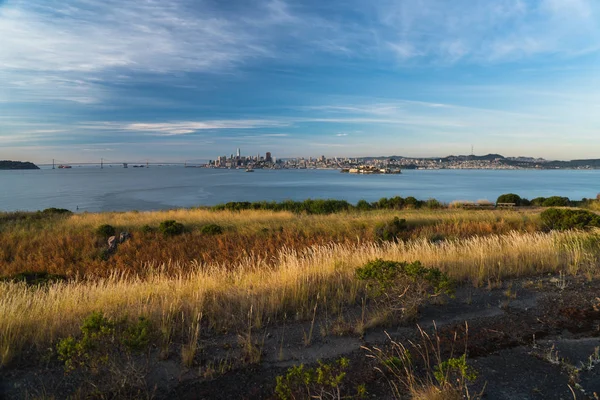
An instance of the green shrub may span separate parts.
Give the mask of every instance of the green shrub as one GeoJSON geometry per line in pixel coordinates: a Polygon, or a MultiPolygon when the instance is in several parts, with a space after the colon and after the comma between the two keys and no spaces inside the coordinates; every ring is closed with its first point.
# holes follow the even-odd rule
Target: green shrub
{"type": "Polygon", "coordinates": [[[477,377],[477,371],[471,367],[467,365],[466,358],[466,354],[464,354],[460,357],[454,357],[435,365],[433,374],[441,387],[445,386],[449,383],[457,381],[466,381],[473,382],[477,377]]]}
{"type": "Polygon", "coordinates": [[[369,211],[373,208],[371,204],[365,200],[359,200],[356,205],[356,208],[361,211],[369,211]]]}
{"type": "Polygon", "coordinates": [[[600,227],[600,216],[589,211],[584,210],[562,209],[551,208],[544,211],[540,214],[543,226],[547,229],[556,230],[579,229],[583,229],[587,227],[600,227]]]}
{"type": "Polygon", "coordinates": [[[58,282],[66,280],[66,276],[62,275],[53,274],[46,272],[23,272],[9,277],[1,278],[0,277],[0,281],[25,282],[29,286],[40,286],[47,285],[58,282]]]}
{"type": "Polygon", "coordinates": [[[521,198],[519,195],[512,193],[507,193],[509,194],[504,194],[500,195],[497,199],[496,204],[501,203],[513,203],[517,206],[521,206],[521,198]]]}
{"type": "Polygon", "coordinates": [[[375,297],[390,291],[399,290],[404,290],[398,283],[402,280],[407,278],[413,282],[417,281],[425,284],[430,287],[424,289],[431,295],[445,294],[450,295],[454,294],[455,286],[455,282],[444,273],[436,268],[425,268],[418,260],[412,263],[391,261],[386,261],[381,259],[377,259],[369,262],[356,270],[356,275],[358,279],[368,281],[375,297]]]}
{"type": "Polygon", "coordinates": [[[223,233],[223,228],[220,226],[216,224],[207,224],[209,225],[205,225],[200,228],[200,232],[203,234],[210,235],[215,235],[223,233]]]}
{"type": "Polygon", "coordinates": [[[96,229],[96,233],[101,236],[107,238],[116,234],[116,229],[112,226],[108,224],[104,224],[100,226],[96,229]]]}
{"type": "Polygon", "coordinates": [[[68,372],[80,367],[93,368],[97,368],[108,360],[108,351],[110,340],[114,332],[114,326],[101,312],[93,312],[84,320],[80,329],[82,336],[78,341],[72,337],[66,338],[58,342],[57,349],[58,357],[65,365],[65,370],[68,372]]]}
{"type": "Polygon", "coordinates": [[[70,210],[62,208],[56,208],[52,207],[52,208],[43,209],[42,214],[51,216],[54,215],[69,215],[74,214],[70,210]]]}
{"type": "Polygon", "coordinates": [[[116,323],[111,321],[101,312],[93,312],[82,321],[79,338],[69,337],[59,341],[56,348],[59,360],[63,362],[67,372],[80,368],[84,370],[92,370],[96,371],[107,363],[112,355],[124,354],[122,352],[141,351],[148,347],[150,341],[152,325],[146,317],[140,317],[136,323],[128,324],[125,319],[116,323]]]}
{"type": "Polygon", "coordinates": [[[342,358],[332,363],[324,363],[319,360],[317,368],[306,368],[303,364],[289,368],[285,375],[277,376],[275,392],[278,399],[283,400],[320,398],[351,399],[357,399],[364,398],[366,394],[365,385],[358,385],[353,393],[347,389],[344,381],[347,375],[346,371],[349,366],[349,360],[346,358],[342,358]]]}
{"type": "Polygon", "coordinates": [[[570,199],[567,197],[553,196],[548,198],[547,198],[543,201],[542,206],[547,207],[556,207],[565,206],[565,207],[570,205],[570,199]]]}
{"type": "Polygon", "coordinates": [[[139,317],[138,321],[134,324],[127,327],[123,333],[122,342],[129,350],[138,352],[143,350],[148,347],[150,339],[151,325],[151,321],[144,317],[139,317]]]}
{"type": "Polygon", "coordinates": [[[155,232],[156,230],[155,228],[151,226],[146,224],[147,225],[142,226],[141,230],[143,233],[147,233],[147,234],[155,232]]]}
{"type": "Polygon", "coordinates": [[[405,219],[399,219],[398,217],[394,217],[393,220],[383,223],[377,225],[375,229],[375,238],[379,240],[388,241],[396,241],[401,237],[399,237],[403,232],[407,232],[409,229],[405,219]]]}
{"type": "Polygon", "coordinates": [[[424,204],[424,207],[430,209],[438,209],[443,208],[443,204],[439,201],[435,199],[431,198],[431,199],[426,200],[424,204]]]}
{"type": "Polygon", "coordinates": [[[174,236],[182,234],[184,232],[184,228],[183,224],[179,223],[174,220],[167,220],[162,222],[161,222],[159,226],[159,231],[163,233],[166,236],[174,236]]]}
{"type": "Polygon", "coordinates": [[[406,197],[404,201],[405,207],[406,208],[420,208],[420,207],[422,204],[422,202],[412,196],[408,196],[410,197],[406,197]]]}
{"type": "Polygon", "coordinates": [[[532,198],[531,202],[530,202],[532,206],[539,206],[537,207],[543,206],[543,204],[546,199],[545,197],[538,197],[533,199],[532,198]]]}

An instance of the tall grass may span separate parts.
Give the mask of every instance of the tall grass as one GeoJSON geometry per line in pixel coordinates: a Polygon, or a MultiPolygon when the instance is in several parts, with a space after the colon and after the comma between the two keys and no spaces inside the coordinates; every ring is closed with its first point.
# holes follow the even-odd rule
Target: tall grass
{"type": "Polygon", "coordinates": [[[174,263],[145,263],[143,273],[114,272],[106,278],[77,280],[52,284],[46,287],[27,287],[24,283],[0,282],[0,364],[5,364],[29,345],[44,348],[58,339],[77,332],[78,325],[84,316],[99,310],[114,318],[146,316],[158,327],[166,320],[173,326],[168,328],[183,335],[189,333],[189,323],[200,313],[207,329],[236,329],[247,325],[247,316],[251,308],[255,326],[259,327],[267,321],[282,319],[284,315],[298,319],[310,319],[317,297],[332,311],[360,302],[362,285],[355,277],[355,269],[373,259],[380,258],[398,261],[420,261],[426,266],[439,268],[452,277],[481,285],[489,279],[498,279],[557,271],[578,272],[582,267],[596,272],[598,264],[598,234],[581,232],[513,233],[434,243],[425,239],[396,243],[357,242],[353,244],[334,244],[315,246],[302,250],[282,248],[273,260],[250,255],[235,265],[221,264],[208,264],[192,261],[185,265],[174,263]],[[167,270],[187,271],[175,275],[165,274],[167,270]]]}
{"type": "Polygon", "coordinates": [[[161,212],[142,212],[83,214],[38,221],[33,225],[22,221],[0,222],[0,277],[26,272],[46,272],[70,276],[109,276],[114,270],[143,273],[146,263],[171,263],[182,268],[168,271],[172,273],[186,272],[194,259],[207,264],[237,264],[250,256],[273,259],[283,247],[301,250],[316,245],[325,245],[332,242],[348,245],[356,241],[373,241],[375,226],[396,216],[406,219],[410,228],[404,238],[462,238],[477,235],[503,234],[513,230],[529,232],[539,229],[537,213],[508,211],[422,210],[352,212],[329,215],[308,215],[266,211],[216,212],[205,210],[174,210],[161,212]],[[130,231],[134,237],[108,257],[103,252],[107,247],[106,240],[95,233],[97,228],[104,224],[110,224],[120,231],[130,231]],[[148,232],[144,226],[157,228],[164,220],[175,220],[185,225],[186,233],[175,238],[167,238],[158,232],[148,232]],[[201,227],[207,224],[217,224],[223,227],[223,234],[214,236],[203,235],[201,227]]]}

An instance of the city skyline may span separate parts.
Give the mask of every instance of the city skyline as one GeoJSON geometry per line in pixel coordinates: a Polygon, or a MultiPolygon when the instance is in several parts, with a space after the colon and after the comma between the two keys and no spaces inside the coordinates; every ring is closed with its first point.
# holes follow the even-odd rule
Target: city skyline
{"type": "Polygon", "coordinates": [[[189,159],[213,159],[240,147],[249,154],[270,152],[279,159],[325,154],[340,157],[364,157],[373,156],[440,157],[470,153],[471,145],[477,154],[498,154],[561,160],[599,158],[600,82],[597,65],[600,60],[600,3],[593,0],[477,0],[404,2],[400,1],[303,2],[298,4],[281,0],[260,0],[249,2],[156,2],[0,0],[0,158],[47,163],[54,158],[76,162],[100,159],[179,161],[189,159]]]}

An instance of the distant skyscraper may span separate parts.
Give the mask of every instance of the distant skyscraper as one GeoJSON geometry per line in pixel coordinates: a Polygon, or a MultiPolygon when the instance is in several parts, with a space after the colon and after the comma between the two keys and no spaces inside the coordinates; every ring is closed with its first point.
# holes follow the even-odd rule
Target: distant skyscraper
{"type": "Polygon", "coordinates": [[[266,152],[265,160],[266,162],[270,162],[272,161],[272,157],[271,152],[266,152]]]}
{"type": "Polygon", "coordinates": [[[240,158],[240,148],[237,148],[237,158],[240,158]]]}

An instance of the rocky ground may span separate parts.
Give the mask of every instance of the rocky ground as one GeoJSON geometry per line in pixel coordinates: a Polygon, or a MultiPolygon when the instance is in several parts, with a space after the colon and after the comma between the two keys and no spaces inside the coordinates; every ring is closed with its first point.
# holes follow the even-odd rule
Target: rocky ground
{"type": "MultiPolygon", "coordinates": [[[[388,379],[375,369],[375,361],[367,356],[367,348],[388,346],[390,339],[406,343],[419,340],[418,325],[431,334],[437,331],[443,353],[448,354],[451,347],[460,344],[462,352],[466,341],[469,364],[477,370],[478,376],[472,387],[472,392],[484,391],[486,399],[593,399],[600,394],[600,360],[597,349],[600,345],[600,281],[546,276],[533,279],[522,279],[493,284],[483,288],[460,287],[454,299],[438,300],[422,308],[416,320],[396,326],[368,328],[362,336],[355,332],[355,324],[341,321],[360,321],[361,309],[349,309],[331,316],[321,310],[313,322],[291,322],[252,329],[248,332],[224,333],[218,336],[200,336],[200,349],[191,368],[184,367],[176,350],[167,356],[160,357],[158,349],[152,350],[145,356],[120,360],[114,371],[101,379],[115,379],[111,384],[138,388],[137,392],[121,392],[115,396],[194,399],[269,399],[274,397],[276,377],[285,373],[290,366],[299,364],[314,365],[319,360],[334,360],[343,356],[351,361],[346,381],[353,384],[364,383],[368,392],[367,398],[391,398],[388,379]]],[[[32,357],[29,363],[25,360],[0,371],[0,398],[65,398],[89,381],[89,375],[77,373],[65,374],[59,362],[53,358],[32,357]]],[[[95,395],[102,396],[101,385],[95,395]]]]}

